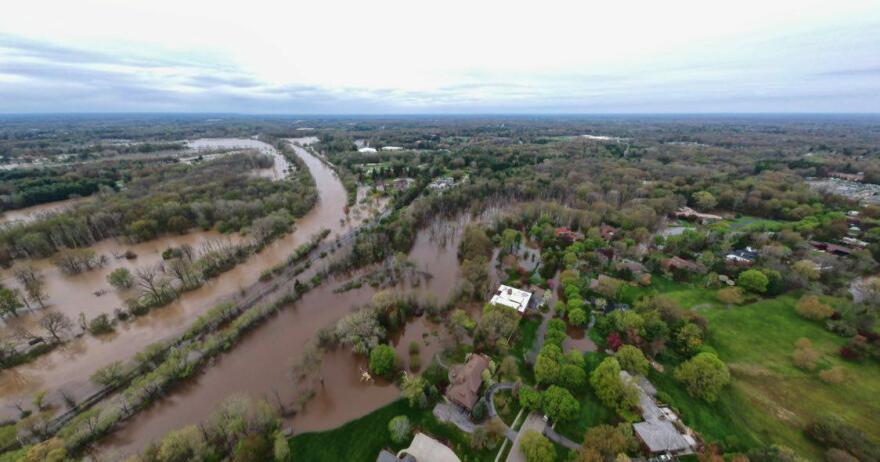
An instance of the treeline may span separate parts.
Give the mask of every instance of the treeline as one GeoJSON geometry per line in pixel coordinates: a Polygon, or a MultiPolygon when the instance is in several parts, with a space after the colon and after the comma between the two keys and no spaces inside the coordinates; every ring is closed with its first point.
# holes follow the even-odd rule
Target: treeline
{"type": "MultiPolygon", "coordinates": [[[[141,171],[132,171],[134,176],[122,192],[102,195],[101,200],[89,202],[39,221],[0,229],[0,264],[8,266],[14,259],[48,257],[63,248],[87,247],[100,240],[112,237],[123,237],[133,242],[146,241],[164,233],[184,233],[195,227],[202,229],[216,229],[222,232],[237,232],[261,223],[257,221],[260,217],[281,216],[300,217],[312,208],[317,200],[317,189],[307,168],[299,168],[296,174],[281,182],[248,176],[247,171],[266,166],[269,159],[265,156],[253,154],[236,154],[193,165],[148,165],[141,171]]],[[[259,225],[252,233],[264,228],[259,225]]]]}

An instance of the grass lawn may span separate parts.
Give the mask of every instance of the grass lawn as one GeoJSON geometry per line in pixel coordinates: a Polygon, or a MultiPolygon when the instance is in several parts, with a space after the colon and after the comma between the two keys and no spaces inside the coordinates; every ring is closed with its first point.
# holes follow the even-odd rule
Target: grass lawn
{"type": "Polygon", "coordinates": [[[745,232],[750,231],[780,231],[785,222],[783,221],[746,216],[743,216],[735,219],[722,221],[721,223],[729,223],[731,228],[736,230],[745,232]]]}
{"type": "Polygon", "coordinates": [[[706,309],[700,311],[709,321],[710,329],[707,342],[730,367],[733,381],[717,402],[710,404],[691,398],[678,383],[671,378],[671,366],[664,375],[652,371],[649,379],[682,414],[686,423],[710,438],[737,447],[777,443],[789,446],[813,460],[822,459],[821,449],[803,435],[802,428],[814,418],[824,413],[834,414],[870,435],[880,435],[880,401],[868,398],[880,395],[880,368],[870,361],[860,364],[842,361],[836,353],[845,339],[825,330],[820,323],[808,321],[798,316],[795,311],[796,296],[786,295],[739,307],[706,309]],[[804,371],[795,367],[791,359],[795,341],[802,337],[810,338],[814,348],[823,355],[816,371],[804,371]],[[833,385],[822,382],[818,377],[818,370],[841,365],[846,373],[846,382],[833,385]]]}
{"type": "Polygon", "coordinates": [[[558,423],[555,428],[558,433],[578,443],[582,442],[587,429],[594,426],[602,424],[613,424],[620,420],[617,416],[614,410],[609,408],[602,403],[595,394],[590,386],[586,386],[587,390],[581,393],[576,396],[580,404],[580,410],[576,419],[571,421],[558,423]]]}
{"type": "Polygon", "coordinates": [[[389,421],[394,417],[400,415],[408,415],[415,428],[450,446],[463,462],[494,461],[497,450],[474,451],[469,444],[469,436],[450,424],[440,423],[432,414],[430,409],[424,410],[411,408],[405,400],[399,400],[360,418],[330,431],[307,433],[295,436],[289,440],[292,452],[296,460],[315,462],[334,462],[338,461],[357,462],[374,462],[379,452],[384,448],[390,448],[396,451],[409,445],[409,441],[403,445],[396,445],[392,443],[387,427],[389,421]]]}
{"type": "Polygon", "coordinates": [[[514,420],[519,412],[521,407],[518,399],[515,399],[511,390],[502,390],[494,393],[494,398],[496,409],[503,422],[509,426],[512,426],[514,420]]]}
{"type": "Polygon", "coordinates": [[[715,296],[716,290],[705,288],[700,282],[694,283],[686,283],[678,282],[668,278],[660,276],[654,276],[650,285],[646,287],[640,287],[624,286],[621,298],[622,302],[633,304],[641,297],[660,294],[673,299],[680,303],[683,307],[688,308],[699,307],[700,309],[712,306],[720,306],[715,296]]]}

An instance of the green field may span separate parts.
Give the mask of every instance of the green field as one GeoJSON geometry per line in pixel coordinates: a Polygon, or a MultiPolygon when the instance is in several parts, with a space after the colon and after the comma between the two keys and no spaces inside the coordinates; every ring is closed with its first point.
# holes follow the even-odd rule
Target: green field
{"type": "Polygon", "coordinates": [[[731,448],[744,448],[776,443],[790,446],[812,459],[821,459],[821,448],[805,437],[801,429],[813,419],[825,413],[836,415],[870,435],[880,435],[880,402],[870,398],[880,393],[880,371],[875,363],[858,364],[844,361],[836,354],[845,339],[825,330],[821,324],[799,318],[794,309],[797,298],[791,294],[729,309],[716,307],[700,310],[700,314],[708,318],[710,330],[707,342],[730,367],[734,381],[716,403],[710,404],[691,398],[678,383],[671,378],[671,366],[662,374],[652,371],[649,378],[682,414],[686,423],[712,440],[720,441],[731,448]],[[810,338],[815,349],[823,354],[816,371],[804,371],[794,367],[791,357],[795,341],[802,337],[810,338]],[[818,371],[840,364],[846,371],[846,382],[837,385],[826,384],[818,378],[818,371]]]}
{"type": "Polygon", "coordinates": [[[300,460],[314,462],[334,462],[338,461],[357,462],[374,462],[379,452],[385,447],[396,451],[409,445],[396,445],[392,443],[387,427],[389,421],[395,416],[404,415],[409,417],[416,431],[421,431],[447,444],[461,458],[462,462],[493,461],[497,450],[474,451],[469,444],[469,437],[454,426],[439,422],[432,414],[430,410],[422,410],[410,407],[405,400],[399,400],[367,415],[335,429],[327,431],[301,434],[289,439],[294,460],[300,460]]]}

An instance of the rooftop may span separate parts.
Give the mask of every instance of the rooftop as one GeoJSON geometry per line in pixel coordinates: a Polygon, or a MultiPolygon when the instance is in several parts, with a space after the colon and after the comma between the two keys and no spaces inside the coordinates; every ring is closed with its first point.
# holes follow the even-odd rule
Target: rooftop
{"type": "Polygon", "coordinates": [[[454,403],[468,410],[472,410],[479,398],[479,391],[482,384],[482,373],[489,365],[489,360],[486,356],[479,354],[471,354],[466,363],[452,368],[450,375],[450,385],[447,389],[446,394],[447,398],[454,403]]]}
{"type": "Polygon", "coordinates": [[[397,456],[403,460],[408,460],[407,457],[411,457],[417,462],[462,462],[450,448],[438,441],[422,433],[417,433],[409,447],[400,451],[397,456]]]}
{"type": "Polygon", "coordinates": [[[500,286],[490,301],[491,304],[496,305],[502,305],[516,310],[521,313],[525,312],[529,305],[532,293],[505,285],[500,285],[500,286]]]}

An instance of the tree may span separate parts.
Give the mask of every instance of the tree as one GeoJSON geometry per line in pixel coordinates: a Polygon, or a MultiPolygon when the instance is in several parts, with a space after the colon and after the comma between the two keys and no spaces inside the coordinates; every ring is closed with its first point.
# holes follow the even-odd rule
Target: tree
{"type": "Polygon", "coordinates": [[[714,353],[704,352],[683,363],[674,371],[674,378],[684,383],[690,395],[703,399],[708,402],[715,402],[722,388],[730,382],[730,374],[727,367],[714,353]]]}
{"type": "Polygon", "coordinates": [[[393,442],[397,444],[402,444],[409,440],[412,428],[412,426],[408,417],[403,415],[401,415],[393,418],[389,421],[388,428],[393,442]]]}
{"type": "Polygon", "coordinates": [[[179,430],[171,431],[163,437],[159,445],[158,454],[158,459],[163,462],[183,462],[204,460],[209,451],[207,445],[197,427],[190,425],[179,430]]]}
{"type": "Polygon", "coordinates": [[[412,407],[423,404],[427,404],[425,389],[427,385],[427,381],[422,376],[414,374],[406,374],[403,381],[401,393],[404,398],[406,398],[412,407]]]}
{"type": "Polygon", "coordinates": [[[586,383],[586,373],[582,366],[571,364],[566,364],[562,366],[560,377],[560,384],[571,390],[581,390],[586,383]]]}
{"type": "Polygon", "coordinates": [[[742,289],[738,287],[729,287],[718,290],[716,294],[717,299],[722,303],[729,305],[741,305],[744,301],[744,295],[742,289]]]}
{"type": "Polygon", "coordinates": [[[60,336],[69,331],[73,327],[73,323],[67,316],[60,312],[53,312],[55,311],[45,313],[40,320],[40,326],[50,334],[56,342],[60,342],[61,340],[60,336]]]}
{"type": "Polygon", "coordinates": [[[291,459],[291,455],[290,446],[285,436],[282,432],[278,431],[275,435],[273,446],[273,455],[276,462],[289,462],[291,459]]]}
{"type": "Polygon", "coordinates": [[[515,333],[519,324],[519,316],[517,312],[507,307],[487,304],[484,308],[482,317],[478,323],[476,333],[476,338],[489,348],[497,348],[499,345],[499,341],[506,340],[515,333]]]}
{"type": "Polygon", "coordinates": [[[126,268],[117,268],[107,275],[107,280],[116,289],[122,290],[131,288],[134,282],[131,272],[126,268]]]}
{"type": "Polygon", "coordinates": [[[488,270],[488,260],[483,255],[475,258],[465,260],[461,263],[460,268],[462,279],[465,283],[462,287],[464,295],[469,295],[472,300],[481,300],[487,293],[490,280],[488,270]]]}
{"type": "Polygon", "coordinates": [[[519,391],[519,400],[521,407],[533,411],[541,408],[542,397],[540,392],[529,386],[523,386],[519,391]]]}
{"type": "Polygon", "coordinates": [[[621,370],[620,365],[616,358],[612,357],[607,357],[592,372],[590,376],[590,383],[599,399],[608,406],[615,409],[619,412],[626,411],[634,407],[638,404],[638,391],[632,383],[624,382],[621,378],[621,370]]]}
{"type": "Polygon", "coordinates": [[[458,251],[458,258],[463,261],[466,260],[472,260],[481,256],[487,258],[491,257],[493,246],[492,242],[481,227],[473,224],[468,224],[464,229],[458,251]]]}
{"type": "Polygon", "coordinates": [[[465,310],[459,309],[454,309],[449,318],[449,328],[453,336],[457,341],[459,343],[476,328],[477,324],[468,314],[465,310]]]}
{"type": "Polygon", "coordinates": [[[342,318],[336,325],[336,335],[341,343],[351,346],[354,353],[359,354],[366,354],[378,345],[381,340],[385,337],[386,331],[380,324],[377,318],[375,311],[371,309],[361,309],[342,318]]]}
{"type": "Polygon", "coordinates": [[[798,261],[792,265],[793,272],[808,281],[815,281],[819,279],[821,275],[818,265],[810,259],[804,259],[798,261]]]}
{"type": "Polygon", "coordinates": [[[703,211],[707,211],[715,208],[717,204],[717,200],[712,194],[707,191],[701,191],[694,193],[693,197],[695,205],[697,209],[703,211]]]}
{"type": "Polygon", "coordinates": [[[603,456],[605,460],[610,460],[619,454],[626,452],[629,443],[626,436],[616,427],[609,425],[603,424],[589,428],[584,437],[583,448],[587,448],[596,450],[603,456]]]}
{"type": "Polygon", "coordinates": [[[622,369],[626,370],[632,374],[641,375],[645,375],[648,373],[649,363],[641,350],[634,346],[630,345],[624,345],[614,355],[618,361],[622,369]]]}
{"type": "Polygon", "coordinates": [[[542,409],[546,415],[555,421],[567,421],[572,420],[577,417],[580,407],[578,402],[567,389],[552,384],[542,395],[542,409]]]}
{"type": "Polygon", "coordinates": [[[24,306],[23,305],[16,294],[10,288],[0,287],[0,312],[4,315],[9,315],[18,316],[17,310],[24,306]]]}
{"type": "Polygon", "coordinates": [[[765,293],[768,287],[769,281],[768,277],[761,271],[755,269],[751,269],[740,273],[737,279],[737,285],[748,291],[759,294],[765,293]]]}
{"type": "Polygon", "coordinates": [[[556,454],[552,442],[535,430],[527,430],[522,437],[520,444],[520,450],[525,458],[526,462],[551,462],[555,460],[556,454]]]}
{"type": "Polygon", "coordinates": [[[21,460],[23,462],[62,462],[66,460],[67,452],[63,440],[59,438],[53,438],[37,444],[29,448],[21,460]]]}
{"type": "Polygon", "coordinates": [[[121,362],[117,361],[109,364],[97,370],[91,377],[91,381],[97,385],[106,386],[115,386],[122,381],[124,372],[123,366],[121,362]]]}
{"type": "Polygon", "coordinates": [[[587,315],[585,311],[581,308],[577,308],[572,310],[568,314],[568,318],[572,325],[577,326],[582,326],[586,324],[587,320],[587,315]]]}
{"type": "Polygon", "coordinates": [[[798,301],[795,307],[798,314],[806,319],[815,320],[823,320],[833,315],[834,311],[832,307],[824,303],[815,295],[803,295],[798,301]]]}
{"type": "Polygon", "coordinates": [[[703,331],[696,324],[690,323],[685,323],[679,330],[676,335],[676,341],[680,350],[684,353],[689,355],[695,352],[703,343],[703,331]]]}
{"type": "Polygon", "coordinates": [[[37,303],[41,308],[45,308],[45,300],[47,297],[45,290],[45,278],[40,271],[31,265],[28,265],[18,268],[14,271],[15,277],[24,288],[29,300],[37,303]]]}
{"type": "Polygon", "coordinates": [[[394,349],[388,345],[383,344],[376,347],[370,352],[369,367],[370,372],[374,375],[389,378],[395,370],[397,358],[394,349]]]}

